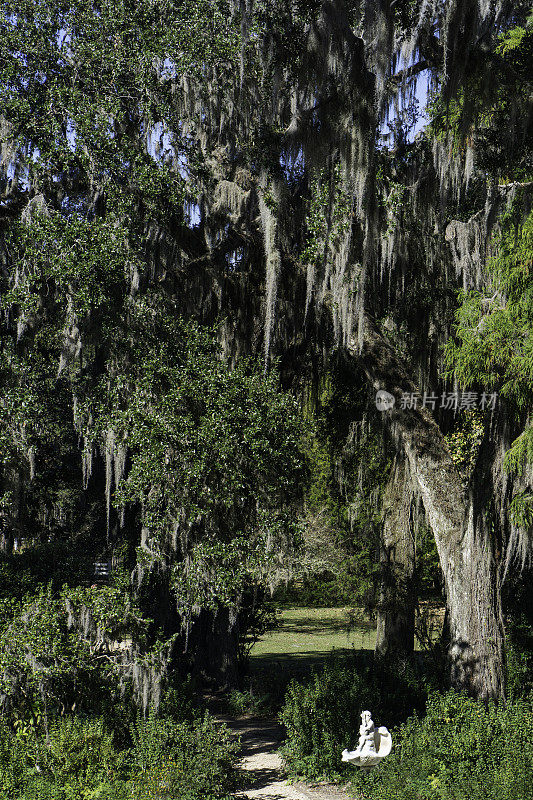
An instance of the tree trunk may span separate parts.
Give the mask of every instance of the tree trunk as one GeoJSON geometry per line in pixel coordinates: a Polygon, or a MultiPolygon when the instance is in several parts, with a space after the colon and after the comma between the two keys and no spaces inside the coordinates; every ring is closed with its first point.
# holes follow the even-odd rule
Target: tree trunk
{"type": "Polygon", "coordinates": [[[226,689],[238,688],[238,618],[226,608],[221,606],[216,613],[206,609],[202,610],[193,624],[189,635],[188,648],[193,664],[193,671],[208,680],[214,681],[219,688],[226,689]]]}
{"type": "Polygon", "coordinates": [[[426,408],[402,409],[400,401],[403,393],[417,392],[407,372],[391,345],[383,337],[370,317],[364,316],[362,348],[352,339],[349,348],[357,358],[375,389],[384,389],[395,397],[395,405],[389,410],[383,411],[397,447],[406,456],[411,474],[415,477],[427,520],[434,534],[444,578],[450,622],[450,675],[452,684],[482,698],[500,697],[504,690],[503,663],[504,655],[500,589],[493,537],[489,526],[478,512],[474,499],[467,490],[452,459],[442,433],[426,408]]]}
{"type": "Polygon", "coordinates": [[[0,489],[11,495],[11,499],[9,510],[5,513],[0,514],[0,525],[2,528],[0,535],[0,550],[7,555],[13,553],[15,537],[20,540],[20,520],[21,490],[22,482],[20,472],[16,467],[8,467],[0,489]]]}
{"type": "Polygon", "coordinates": [[[414,652],[414,624],[416,595],[413,584],[415,564],[415,553],[412,506],[414,501],[410,478],[404,458],[398,454],[395,459],[383,500],[383,522],[380,559],[380,583],[378,605],[376,655],[398,654],[409,655],[414,652]]]}

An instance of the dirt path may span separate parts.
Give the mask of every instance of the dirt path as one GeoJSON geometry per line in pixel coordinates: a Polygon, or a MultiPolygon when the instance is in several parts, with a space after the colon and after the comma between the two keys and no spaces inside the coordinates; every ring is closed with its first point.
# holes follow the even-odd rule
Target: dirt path
{"type": "Polygon", "coordinates": [[[275,719],[248,718],[238,719],[215,712],[216,719],[225,724],[241,740],[240,759],[240,766],[249,777],[245,788],[237,792],[235,797],[244,800],[351,800],[349,796],[336,787],[328,786],[313,787],[299,783],[291,784],[286,780],[280,755],[277,751],[283,739],[283,729],[275,719]]]}

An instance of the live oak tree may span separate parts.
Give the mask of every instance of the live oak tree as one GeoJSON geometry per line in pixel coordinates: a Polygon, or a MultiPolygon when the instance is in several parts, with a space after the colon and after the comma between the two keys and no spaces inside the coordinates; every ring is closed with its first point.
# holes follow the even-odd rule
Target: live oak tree
{"type": "Polygon", "coordinates": [[[519,207],[509,209],[502,222],[502,231],[496,242],[496,253],[487,264],[490,282],[485,291],[471,290],[461,294],[461,304],[457,312],[456,338],[449,341],[446,352],[447,361],[450,368],[464,386],[481,384],[492,389],[498,388],[508,403],[509,413],[526,420],[526,424],[505,455],[505,465],[508,471],[520,477],[519,490],[514,496],[511,505],[511,515],[515,526],[516,546],[523,562],[528,558],[528,543],[526,537],[520,535],[520,529],[531,529],[533,522],[530,472],[533,461],[533,432],[528,414],[532,406],[533,342],[533,318],[531,268],[533,248],[533,215],[531,211],[524,219],[519,207]]]}
{"type": "MultiPolygon", "coordinates": [[[[73,425],[80,439],[77,478],[87,490],[96,471],[104,471],[105,539],[98,546],[116,549],[122,540],[135,555],[135,538],[140,534],[134,581],[144,600],[144,606],[171,645],[183,626],[188,630],[201,612],[219,620],[229,615],[216,643],[217,657],[204,664],[209,672],[220,661],[220,678],[234,684],[238,643],[238,611],[244,591],[275,581],[282,557],[293,549],[299,533],[291,507],[297,499],[304,469],[296,401],[280,393],[274,376],[265,376],[253,361],[243,359],[231,370],[222,360],[212,330],[182,320],[177,304],[164,293],[152,291],[134,299],[124,288],[129,266],[136,263],[118,228],[108,228],[48,212],[35,213],[30,223],[10,230],[9,245],[14,262],[24,277],[5,298],[6,304],[17,306],[20,326],[32,325],[33,348],[20,348],[6,336],[3,363],[6,391],[2,408],[6,445],[6,466],[20,471],[19,458],[28,458],[30,485],[40,477],[53,490],[52,477],[40,474],[41,458],[45,465],[54,458],[48,452],[73,425]],[[51,297],[47,308],[41,301],[43,288],[51,297]],[[21,439],[9,439],[9,432],[19,430],[21,439]],[[69,314],[71,322],[66,333],[62,325],[69,314]],[[127,509],[133,509],[137,519],[126,518],[127,509]],[[70,410],[71,420],[60,417],[70,410]]],[[[23,538],[32,518],[28,511],[18,520],[23,538]]],[[[63,526],[63,537],[77,520],[63,526]]]]}
{"type": "MultiPolygon", "coordinates": [[[[5,514],[11,532],[20,522],[24,491],[45,452],[46,432],[72,410],[81,446],[85,484],[100,479],[108,526],[118,525],[121,504],[144,508],[143,550],[163,546],[159,532],[179,517],[178,492],[196,509],[200,528],[224,516],[205,494],[187,493],[208,465],[194,459],[192,472],[163,470],[158,442],[165,441],[171,465],[178,446],[194,444],[188,423],[210,453],[209,427],[203,418],[216,407],[214,394],[200,410],[187,403],[180,365],[158,372],[157,337],[150,329],[150,297],[161,297],[187,319],[215,324],[225,362],[233,367],[245,355],[261,356],[267,369],[277,358],[285,385],[310,384],[326,369],[333,349],[341,349],[357,362],[373,389],[387,389],[397,398],[394,409],[382,413],[386,435],[396,458],[396,490],[386,495],[398,512],[408,495],[420,502],[438,548],[449,608],[452,681],[484,697],[503,693],[504,634],[500,598],[501,580],[516,548],[528,552],[527,471],[518,482],[503,471],[503,457],[512,440],[521,435],[509,458],[512,466],[529,453],[527,377],[513,418],[503,404],[493,420],[487,413],[475,468],[461,474],[449,446],[447,409],[401,409],[402,392],[445,392],[442,349],[453,331],[457,288],[467,292],[448,366],[462,383],[487,391],[528,361],[529,285],[527,234],[521,240],[526,256],[499,270],[501,285],[488,292],[487,254],[505,211],[514,201],[518,231],[528,216],[531,172],[530,35],[526,4],[519,2],[322,2],[134,3],[81,1],[73,3],[7,3],[2,17],[0,111],[2,123],[2,288],[5,296],[2,376],[9,390],[3,439],[5,514]],[[429,127],[410,142],[418,75],[427,75],[432,93],[429,127]],[[493,368],[486,365],[486,351],[518,319],[524,334],[493,368]],[[387,148],[381,135],[385,118],[391,119],[392,140],[387,148]],[[474,318],[476,305],[489,312],[487,324],[474,318]],[[109,498],[113,485],[120,486],[115,513],[109,498]],[[35,388],[44,379],[51,393],[42,397],[35,388]],[[164,406],[169,390],[176,406],[164,406]],[[143,406],[143,385],[152,400],[143,406]]],[[[261,493],[261,468],[239,504],[230,504],[232,537],[248,524],[247,542],[263,529],[250,498],[261,493]]],[[[233,378],[218,376],[229,394],[243,381],[243,400],[254,397],[270,419],[262,389],[237,366],[233,378]]],[[[240,424],[226,405],[227,458],[249,469],[240,444],[232,451],[232,433],[240,424]]],[[[283,469],[275,459],[279,435],[255,448],[256,467],[264,456],[283,469]]],[[[510,251],[503,232],[502,259],[510,251]]]]}

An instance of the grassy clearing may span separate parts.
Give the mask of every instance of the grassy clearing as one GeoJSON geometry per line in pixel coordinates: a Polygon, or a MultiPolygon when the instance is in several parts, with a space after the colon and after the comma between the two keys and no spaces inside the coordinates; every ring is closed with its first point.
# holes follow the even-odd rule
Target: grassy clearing
{"type": "MultiPolygon", "coordinates": [[[[286,606],[279,611],[279,628],[261,638],[252,649],[248,674],[242,691],[233,693],[230,705],[232,713],[273,714],[278,712],[284,701],[287,688],[292,679],[305,680],[315,671],[320,670],[334,655],[337,664],[343,662],[346,656],[356,652],[360,664],[371,663],[376,640],[376,623],[361,610],[335,607],[325,608],[286,606]]],[[[437,623],[434,631],[439,630],[442,622],[442,609],[428,609],[432,631],[433,622],[437,623]]]]}
{"type": "MultiPolygon", "coordinates": [[[[252,660],[272,658],[310,658],[326,656],[333,651],[367,650],[373,651],[376,641],[376,622],[361,610],[344,607],[319,608],[294,606],[288,606],[281,609],[279,619],[279,627],[261,638],[254,647],[251,654],[252,660]]],[[[444,609],[436,604],[421,603],[421,614],[417,621],[417,627],[425,629],[428,640],[435,641],[441,633],[444,614],[444,609]]],[[[415,638],[415,649],[422,649],[420,642],[415,638]]]]}
{"type": "Polygon", "coordinates": [[[306,679],[316,670],[324,666],[333,653],[341,658],[353,652],[363,650],[371,659],[376,637],[375,623],[362,614],[355,614],[352,608],[318,608],[286,606],[279,613],[279,628],[261,638],[252,649],[248,674],[242,691],[233,692],[228,699],[229,712],[234,714],[271,715],[276,714],[283,704],[287,687],[292,679],[306,679]]]}
{"type": "Polygon", "coordinates": [[[335,650],[344,650],[359,649],[372,650],[375,645],[376,636],[375,623],[361,613],[354,619],[353,610],[348,608],[313,608],[289,607],[281,610],[280,619],[280,628],[265,635],[254,647],[251,654],[252,659],[285,656],[301,657],[324,656],[335,650]]]}

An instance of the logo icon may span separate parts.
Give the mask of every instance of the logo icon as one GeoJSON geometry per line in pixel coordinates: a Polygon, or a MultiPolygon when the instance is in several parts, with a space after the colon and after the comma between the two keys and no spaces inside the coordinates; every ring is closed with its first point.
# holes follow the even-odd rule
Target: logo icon
{"type": "Polygon", "coordinates": [[[387,411],[393,408],[395,404],[395,399],[393,395],[388,392],[384,390],[378,390],[376,394],[375,400],[376,408],[380,411],[387,411]]]}

